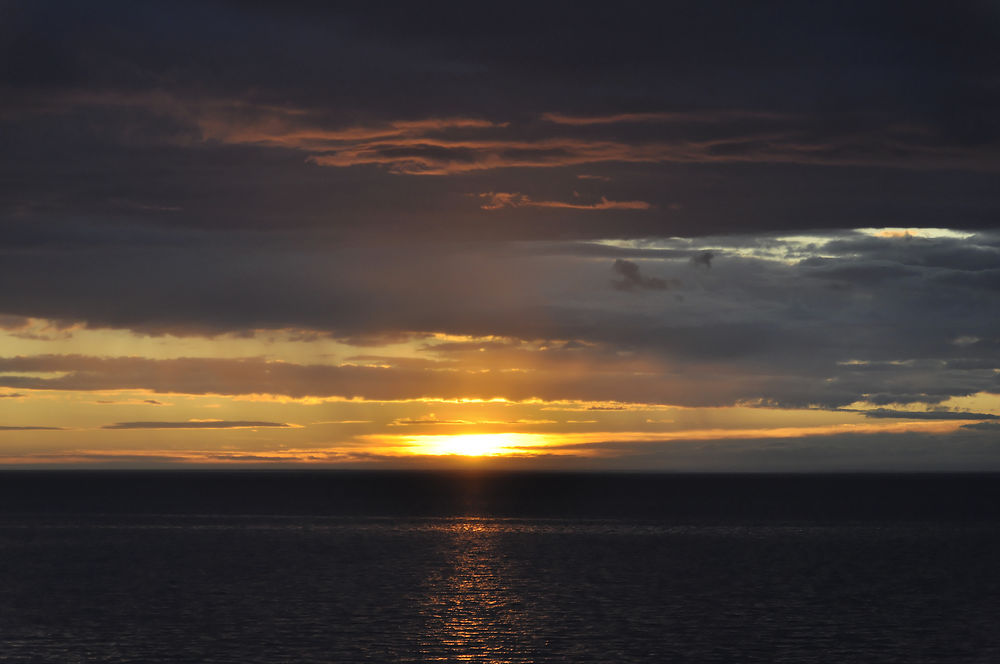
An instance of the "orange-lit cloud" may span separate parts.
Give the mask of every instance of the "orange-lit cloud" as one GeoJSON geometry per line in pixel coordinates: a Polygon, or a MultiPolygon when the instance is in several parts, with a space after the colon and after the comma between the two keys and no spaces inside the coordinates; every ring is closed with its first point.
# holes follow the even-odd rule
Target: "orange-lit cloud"
{"type": "Polygon", "coordinates": [[[733,403],[747,396],[743,390],[760,388],[751,377],[718,381],[709,376],[660,374],[668,367],[650,356],[560,351],[516,351],[476,354],[472,362],[449,358],[408,363],[402,358],[380,363],[333,365],[314,364],[308,365],[258,359],[181,358],[158,360],[135,357],[44,356],[0,358],[0,386],[21,390],[92,391],[143,390],[161,394],[224,395],[269,398],[361,399],[373,401],[422,400],[446,401],[525,400],[647,403],[654,399],[661,403],[687,405],[716,405],[733,403]]]}
{"type": "MultiPolygon", "coordinates": [[[[602,346],[565,345],[546,350],[512,347],[472,353],[472,349],[441,352],[439,358],[372,358],[361,364],[301,364],[263,359],[102,357],[67,355],[41,355],[0,359],[0,385],[23,394],[29,391],[109,392],[143,390],[153,398],[158,394],[219,395],[264,401],[316,403],[329,400],[463,402],[487,401],[568,403],[569,407],[589,409],[596,403],[619,409],[624,404],[653,404],[699,407],[753,403],[763,391],[801,405],[821,405],[831,400],[811,376],[731,370],[722,378],[711,370],[713,365],[697,363],[682,364],[655,353],[634,352],[620,353],[602,346]]],[[[934,402],[934,398],[906,393],[901,402],[934,402]]],[[[847,401],[833,404],[842,406],[865,397],[863,392],[851,390],[847,401]]]]}
{"type": "Polygon", "coordinates": [[[714,123],[742,119],[765,119],[769,120],[788,119],[792,117],[783,114],[749,111],[696,111],[694,112],[643,112],[588,116],[580,115],[571,115],[560,113],[543,113],[542,119],[557,124],[578,126],[635,123],[714,123]]]}
{"type": "Polygon", "coordinates": [[[867,132],[850,131],[819,136],[801,116],[749,110],[616,113],[604,115],[575,115],[548,111],[535,116],[554,129],[547,135],[534,135],[511,123],[478,117],[446,116],[390,120],[362,124],[333,117],[319,109],[252,102],[241,99],[211,98],[185,98],[164,93],[106,93],[67,94],[31,110],[56,114],[75,107],[125,109],[167,117],[188,127],[188,133],[176,133],[169,139],[187,145],[199,142],[266,146],[305,152],[309,162],[334,168],[377,164],[396,174],[445,175],[503,168],[554,168],[609,162],[636,163],[785,163],[829,165],[885,165],[905,169],[953,167],[996,171],[996,156],[991,147],[957,146],[931,140],[925,127],[905,125],[870,128],[867,132]],[[655,131],[645,138],[599,137],[584,135],[589,128],[614,130],[617,126],[641,124],[702,128],[695,139],[683,132],[666,141],[655,131]]]}

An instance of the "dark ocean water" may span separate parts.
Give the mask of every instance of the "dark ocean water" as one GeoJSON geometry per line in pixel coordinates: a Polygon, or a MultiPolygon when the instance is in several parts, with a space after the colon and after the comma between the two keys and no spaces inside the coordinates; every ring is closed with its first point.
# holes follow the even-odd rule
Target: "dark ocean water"
{"type": "Polygon", "coordinates": [[[21,473],[0,473],[0,662],[1000,662],[1000,476],[728,476],[340,473],[21,473]]]}

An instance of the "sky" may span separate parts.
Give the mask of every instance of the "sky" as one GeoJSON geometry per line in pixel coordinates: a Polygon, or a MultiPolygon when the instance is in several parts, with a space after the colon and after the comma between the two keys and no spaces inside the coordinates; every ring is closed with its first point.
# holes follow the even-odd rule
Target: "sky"
{"type": "Polygon", "coordinates": [[[564,3],[0,2],[0,465],[6,467],[195,467],[484,468],[738,472],[1000,470],[1000,2],[620,2],[581,7],[564,3]]]}

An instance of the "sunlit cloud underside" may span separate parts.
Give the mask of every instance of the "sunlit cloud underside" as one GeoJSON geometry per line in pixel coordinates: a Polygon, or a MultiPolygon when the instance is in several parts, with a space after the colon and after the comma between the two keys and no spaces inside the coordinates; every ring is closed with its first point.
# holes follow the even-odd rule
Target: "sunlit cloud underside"
{"type": "Polygon", "coordinates": [[[447,248],[423,244],[424,255],[376,247],[297,254],[303,270],[317,279],[280,292],[304,294],[284,324],[267,327],[241,299],[223,328],[0,315],[0,464],[194,464],[365,465],[420,463],[430,467],[477,459],[484,465],[516,462],[528,467],[586,462],[636,469],[681,467],[703,469],[867,467],[878,454],[880,467],[1000,467],[1000,454],[992,447],[1000,414],[997,320],[989,289],[1000,269],[1000,238],[994,234],[903,227],[802,234],[501,243],[447,248]],[[385,284],[356,295],[345,286],[363,268],[360,259],[392,266],[390,300],[380,311],[360,309],[353,318],[322,302],[378,302],[385,284]],[[427,277],[438,272],[463,279],[427,277]]]}

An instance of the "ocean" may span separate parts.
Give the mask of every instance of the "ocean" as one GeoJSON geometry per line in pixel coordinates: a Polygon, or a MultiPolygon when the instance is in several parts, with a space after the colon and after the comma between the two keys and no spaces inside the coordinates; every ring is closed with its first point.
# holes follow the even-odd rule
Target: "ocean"
{"type": "Polygon", "coordinates": [[[1000,475],[731,475],[237,471],[13,471],[0,473],[0,662],[920,662],[1000,662],[1000,475]]]}

